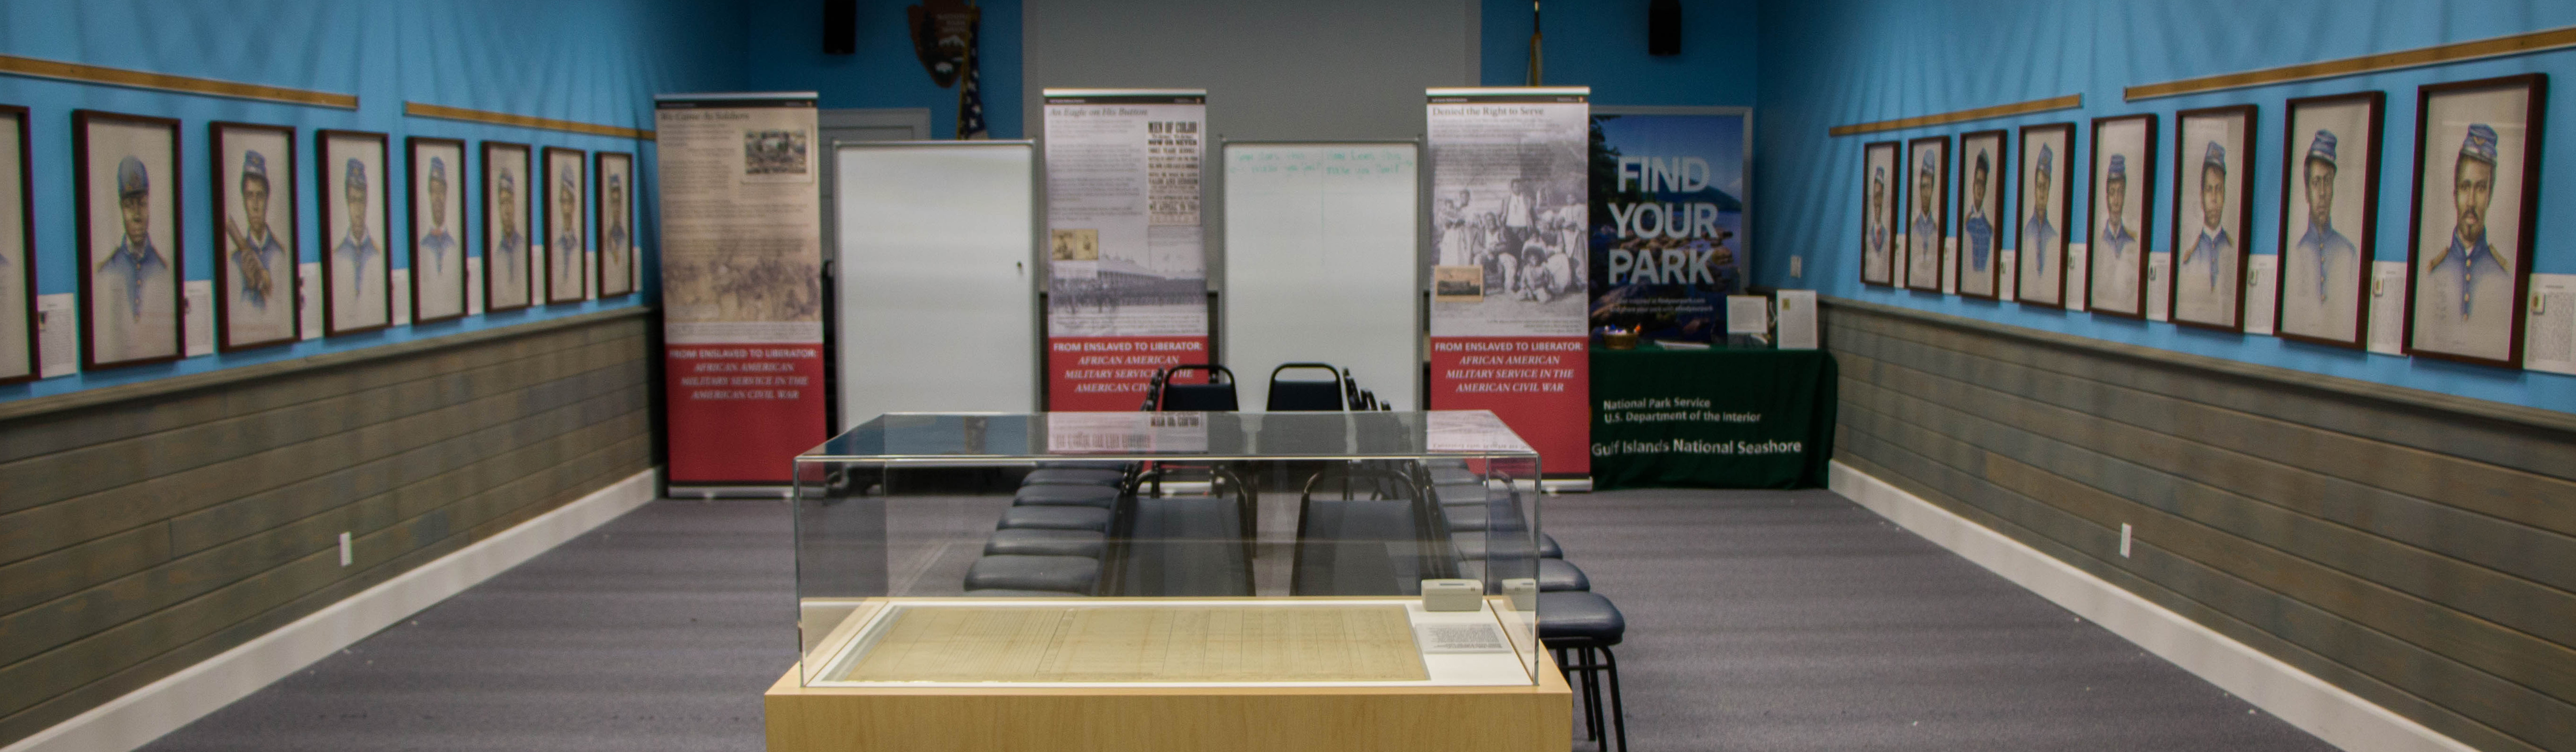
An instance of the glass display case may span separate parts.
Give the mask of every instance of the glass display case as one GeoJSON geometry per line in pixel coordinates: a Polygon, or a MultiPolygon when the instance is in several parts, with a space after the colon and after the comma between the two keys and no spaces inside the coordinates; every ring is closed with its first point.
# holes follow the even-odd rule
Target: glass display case
{"type": "Polygon", "coordinates": [[[889,414],[875,418],[799,457],[794,502],[802,686],[820,688],[1059,687],[1533,687],[1549,670],[1535,639],[1538,559],[1542,553],[1538,455],[1491,414],[1476,412],[889,414]]]}

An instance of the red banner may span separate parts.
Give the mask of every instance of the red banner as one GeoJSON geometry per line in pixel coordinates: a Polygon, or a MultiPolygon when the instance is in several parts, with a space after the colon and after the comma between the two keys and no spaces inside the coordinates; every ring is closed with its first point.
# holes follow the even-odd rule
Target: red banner
{"type": "Polygon", "coordinates": [[[725,345],[693,344],[666,347],[666,400],[671,441],[668,476],[694,483],[775,484],[793,477],[793,457],[819,444],[826,436],[821,347],[817,345],[787,344],[725,345]]]}
{"type": "MultiPolygon", "coordinates": [[[[1132,337],[1065,337],[1049,339],[1048,372],[1048,410],[1053,411],[1133,411],[1140,408],[1153,375],[1176,364],[1208,362],[1209,338],[1204,336],[1132,337]]],[[[1175,380],[1180,383],[1204,383],[1204,374],[1191,372],[1175,380]]]]}
{"type": "Polygon", "coordinates": [[[1589,474],[1589,431],[1591,424],[1589,398],[1588,339],[1579,337],[1433,337],[1430,349],[1431,383],[1430,410],[1490,410],[1543,457],[1542,471],[1548,476],[1576,476],[1589,474]]]}

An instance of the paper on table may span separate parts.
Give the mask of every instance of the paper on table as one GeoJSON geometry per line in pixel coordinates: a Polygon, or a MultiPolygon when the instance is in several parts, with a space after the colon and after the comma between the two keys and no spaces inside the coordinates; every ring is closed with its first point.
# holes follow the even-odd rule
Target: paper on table
{"type": "Polygon", "coordinates": [[[2374,261],[2372,265],[2373,278],[2369,316],[2368,351],[2391,355],[2403,355],[2404,305],[2408,275],[2407,261],[2374,261]]]}
{"type": "Polygon", "coordinates": [[[1816,292],[1812,290],[1780,290],[1775,293],[1778,314],[1777,346],[1781,349],[1814,349],[1818,346],[1816,320],[1816,292]]]}
{"type": "Polygon", "coordinates": [[[1472,653],[1505,652],[1510,650],[1498,626],[1491,623],[1464,623],[1456,624],[1435,623],[1415,625],[1416,639],[1422,653],[1472,653]]]}
{"type": "Polygon", "coordinates": [[[2069,244],[2062,273],[2065,286],[2064,302],[2069,311],[2088,311],[2089,262],[2090,258],[2088,244],[2069,244]]]}
{"type": "Polygon", "coordinates": [[[183,283],[184,308],[183,329],[184,333],[183,348],[184,358],[211,354],[215,351],[213,331],[213,280],[188,280],[183,283]]]}
{"type": "Polygon", "coordinates": [[[2526,369],[2555,373],[2576,374],[2576,274],[2551,274],[2535,273],[2530,276],[2531,297],[2524,365],[2526,369]]]}
{"type": "Polygon", "coordinates": [[[39,323],[39,378],[52,378],[76,373],[78,369],[76,298],[74,292],[38,295],[39,323]]]}
{"type": "Polygon", "coordinates": [[[2146,310],[2146,319],[2150,321],[2169,321],[2171,289],[2167,279],[2171,269],[2171,252],[2153,252],[2149,254],[2146,310]]]}
{"type": "Polygon", "coordinates": [[[1771,304],[1766,297],[1755,295],[1729,295],[1727,299],[1727,334],[1769,334],[1768,310],[1771,304]]]}
{"type": "Polygon", "coordinates": [[[2244,298],[2244,332],[2251,334],[2273,334],[2275,329],[2276,297],[2278,290],[2276,282],[2278,255],[2253,255],[2248,257],[2247,286],[2244,298]]]}
{"type": "Polygon", "coordinates": [[[877,640],[838,681],[1032,682],[1142,682],[1423,681],[1429,678],[1404,605],[1272,606],[906,606],[895,613],[877,640]]]}

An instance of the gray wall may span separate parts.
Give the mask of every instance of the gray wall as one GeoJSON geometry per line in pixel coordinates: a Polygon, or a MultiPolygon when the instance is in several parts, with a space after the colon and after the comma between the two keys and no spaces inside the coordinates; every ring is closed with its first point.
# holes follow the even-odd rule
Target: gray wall
{"type": "Polygon", "coordinates": [[[1041,93],[1043,88],[1207,88],[1210,135],[1235,140],[1390,140],[1416,138],[1423,129],[1425,87],[1478,85],[1477,3],[1472,0],[1282,0],[1275,2],[1206,2],[1202,0],[1026,0],[1023,10],[1023,103],[1029,137],[1043,136],[1041,93]]]}
{"type": "Polygon", "coordinates": [[[5,745],[652,465],[654,452],[648,357],[658,357],[651,307],[632,307],[375,348],[0,404],[0,593],[0,745],[5,745]],[[352,533],[355,564],[341,567],[335,538],[352,533]]]}
{"type": "Polygon", "coordinates": [[[1836,459],[2023,542],[2446,735],[2485,750],[2576,750],[2576,416],[2080,338],[1856,301],[1827,300],[1825,342],[1842,366],[1836,459]],[[2133,556],[2117,555],[2122,523],[2134,526],[2133,556]]]}

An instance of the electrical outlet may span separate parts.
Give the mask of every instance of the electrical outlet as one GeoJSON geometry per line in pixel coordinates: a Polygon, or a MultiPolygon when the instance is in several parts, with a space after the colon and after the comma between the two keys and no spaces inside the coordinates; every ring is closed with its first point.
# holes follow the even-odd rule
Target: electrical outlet
{"type": "MultiPolygon", "coordinates": [[[[353,556],[351,534],[344,531],[338,535],[338,545],[340,564],[343,568],[353,565],[353,556]]],[[[2123,551],[2125,556],[2126,547],[2124,541],[2123,551]]]]}
{"type": "Polygon", "coordinates": [[[2132,525],[2123,522],[2120,527],[2119,554],[2122,558],[2129,558],[2131,554],[2133,535],[2132,525]]]}

